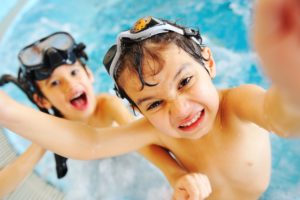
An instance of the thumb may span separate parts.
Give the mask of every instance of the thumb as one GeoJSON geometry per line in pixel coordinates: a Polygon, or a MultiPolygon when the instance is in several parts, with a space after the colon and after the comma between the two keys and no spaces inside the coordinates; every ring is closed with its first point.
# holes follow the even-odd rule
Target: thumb
{"type": "Polygon", "coordinates": [[[186,200],[190,197],[189,196],[186,190],[184,189],[176,189],[174,192],[172,200],[186,200]]]}

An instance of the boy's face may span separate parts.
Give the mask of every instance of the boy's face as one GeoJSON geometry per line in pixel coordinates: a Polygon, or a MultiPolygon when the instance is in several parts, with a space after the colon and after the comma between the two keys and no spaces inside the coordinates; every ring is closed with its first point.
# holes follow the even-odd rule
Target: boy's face
{"type": "Polygon", "coordinates": [[[39,103],[44,107],[48,109],[53,106],[61,112],[65,118],[73,120],[83,120],[88,118],[94,111],[96,103],[92,85],[93,80],[93,76],[89,70],[86,71],[78,61],[74,65],[63,65],[56,68],[48,79],[40,81],[36,81],[41,91],[46,98],[39,100],[39,103]]]}
{"type": "MultiPolygon", "coordinates": [[[[141,90],[141,83],[137,76],[132,76],[129,71],[124,71],[121,77],[121,81],[124,85],[124,89],[129,96],[136,104],[144,116],[160,131],[172,137],[180,138],[197,139],[203,136],[212,128],[218,109],[219,101],[219,97],[216,89],[212,83],[211,78],[215,72],[214,62],[210,55],[204,55],[211,58],[206,64],[211,76],[209,75],[202,65],[197,62],[188,54],[183,49],[179,49],[175,44],[169,44],[165,51],[160,52],[164,63],[160,72],[155,75],[146,75],[152,73],[146,72],[150,67],[152,71],[156,67],[151,65],[151,60],[149,66],[145,66],[144,78],[147,83],[158,85],[150,87],[146,86],[141,90]]],[[[206,49],[202,52],[210,54],[209,49],[206,49]]]]}

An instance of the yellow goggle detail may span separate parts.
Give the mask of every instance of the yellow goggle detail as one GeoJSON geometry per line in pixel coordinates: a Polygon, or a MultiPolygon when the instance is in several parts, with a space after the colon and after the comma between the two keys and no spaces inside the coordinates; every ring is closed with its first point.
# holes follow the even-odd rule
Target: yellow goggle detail
{"type": "Polygon", "coordinates": [[[138,31],[144,30],[147,25],[148,25],[151,20],[151,17],[145,17],[140,19],[134,24],[134,25],[132,29],[132,32],[135,33],[140,32],[138,31]]]}

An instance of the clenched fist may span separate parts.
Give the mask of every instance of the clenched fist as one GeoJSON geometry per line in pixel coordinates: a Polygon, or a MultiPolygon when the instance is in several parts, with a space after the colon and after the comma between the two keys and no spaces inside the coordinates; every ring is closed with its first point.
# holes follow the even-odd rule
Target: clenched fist
{"type": "Polygon", "coordinates": [[[208,177],[206,175],[199,173],[190,173],[179,178],[175,185],[174,191],[173,200],[203,200],[205,199],[211,194],[212,190],[208,177]]]}

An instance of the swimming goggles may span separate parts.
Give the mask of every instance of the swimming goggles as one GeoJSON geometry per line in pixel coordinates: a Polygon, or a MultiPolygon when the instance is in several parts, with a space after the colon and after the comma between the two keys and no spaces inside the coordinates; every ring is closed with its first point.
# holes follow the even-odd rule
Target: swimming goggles
{"type": "Polygon", "coordinates": [[[56,32],[35,42],[23,48],[18,54],[18,58],[21,64],[21,69],[26,74],[30,73],[33,74],[35,80],[42,80],[48,78],[56,67],[65,64],[75,64],[76,58],[83,57],[87,60],[87,57],[84,52],[85,45],[82,43],[76,44],[73,38],[69,33],[65,32],[56,32]]]}
{"type": "Polygon", "coordinates": [[[118,35],[116,44],[111,47],[107,52],[104,58],[103,63],[107,70],[109,74],[113,79],[116,83],[115,77],[117,69],[117,63],[120,57],[122,49],[121,48],[122,44],[130,41],[136,42],[144,40],[158,34],[169,32],[174,32],[184,36],[186,36],[193,40],[196,44],[201,45],[201,38],[198,30],[190,28],[181,28],[170,24],[166,22],[153,17],[145,17],[138,20],[130,30],[122,32],[118,35]]]}

